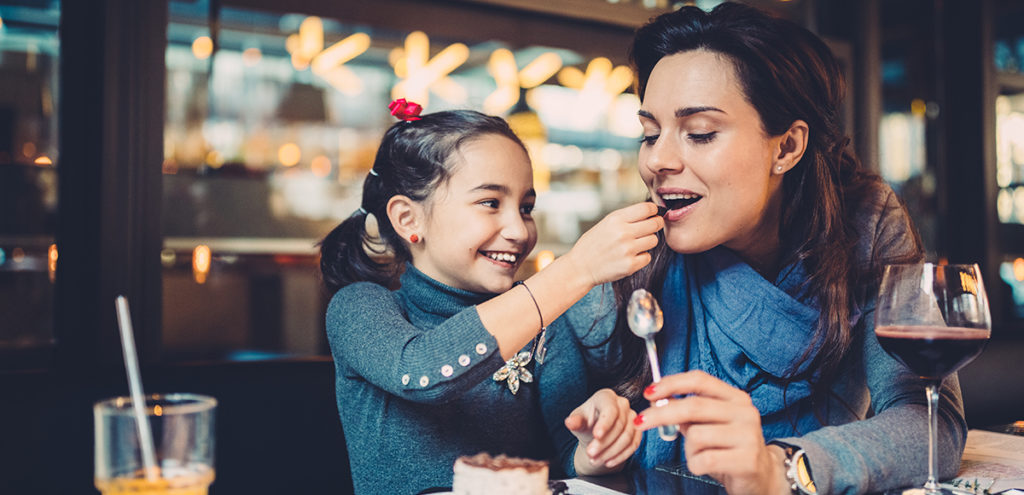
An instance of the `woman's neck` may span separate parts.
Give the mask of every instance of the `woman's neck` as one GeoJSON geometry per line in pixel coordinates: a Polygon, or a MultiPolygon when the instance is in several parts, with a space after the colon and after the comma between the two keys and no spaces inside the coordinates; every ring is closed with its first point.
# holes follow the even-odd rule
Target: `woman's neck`
{"type": "Polygon", "coordinates": [[[781,218],[781,191],[777,190],[761,217],[760,221],[748,235],[741,239],[737,239],[723,245],[732,250],[745,262],[768,281],[775,282],[781,269],[782,256],[779,229],[781,218]]]}

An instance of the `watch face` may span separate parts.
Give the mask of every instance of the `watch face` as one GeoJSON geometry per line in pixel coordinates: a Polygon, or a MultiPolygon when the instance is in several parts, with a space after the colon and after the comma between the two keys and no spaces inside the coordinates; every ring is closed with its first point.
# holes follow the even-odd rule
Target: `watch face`
{"type": "Polygon", "coordinates": [[[805,493],[816,493],[816,489],[813,481],[811,478],[809,467],[803,449],[794,454],[797,456],[796,467],[797,482],[805,493]]]}

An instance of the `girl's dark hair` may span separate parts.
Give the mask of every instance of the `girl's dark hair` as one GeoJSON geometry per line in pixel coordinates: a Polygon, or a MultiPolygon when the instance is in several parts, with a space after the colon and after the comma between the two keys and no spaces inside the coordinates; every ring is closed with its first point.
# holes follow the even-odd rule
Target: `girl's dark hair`
{"type": "MultiPolygon", "coordinates": [[[[637,31],[629,56],[638,75],[637,93],[642,100],[652,69],[665,56],[693,50],[704,50],[720,54],[732,63],[746,99],[757,111],[767,135],[780,136],[797,120],[803,120],[809,127],[808,145],[802,160],[782,178],[783,201],[779,231],[783,255],[780,266],[802,261],[808,274],[802,293],[817,300],[820,311],[813,338],[800,360],[790,368],[789,380],[812,379],[818,392],[824,391],[851,344],[850,305],[856,285],[879,278],[883,263],[912,260],[877,260],[858,267],[850,255],[856,236],[847,213],[882,187],[881,178],[862,170],[842,130],[840,109],[845,89],[840,66],[823,41],[799,25],[741,4],[723,3],[709,12],[691,6],[658,16],[637,31]]],[[[663,239],[653,253],[653,261],[646,268],[615,285],[621,309],[634,288],[646,288],[659,297],[671,253],[663,239]]],[[[639,339],[621,337],[626,350],[625,370],[617,371],[629,381],[619,385],[620,393],[635,398],[651,378],[639,339]]],[[[917,239],[917,253],[910,258],[920,259],[922,251],[917,239]]]]}
{"type": "Polygon", "coordinates": [[[438,112],[424,115],[420,120],[397,122],[386,131],[379,148],[371,172],[364,181],[361,208],[331,231],[320,243],[320,266],[325,287],[332,294],[344,286],[360,281],[369,281],[388,287],[395,287],[405,262],[410,260],[410,253],[404,242],[395,232],[385,211],[389,200],[396,195],[404,195],[415,201],[426,200],[453,172],[451,159],[464,143],[486,135],[503,136],[523,146],[519,139],[503,119],[468,110],[438,112]],[[368,213],[377,219],[379,239],[371,239],[364,228],[368,213]]]}

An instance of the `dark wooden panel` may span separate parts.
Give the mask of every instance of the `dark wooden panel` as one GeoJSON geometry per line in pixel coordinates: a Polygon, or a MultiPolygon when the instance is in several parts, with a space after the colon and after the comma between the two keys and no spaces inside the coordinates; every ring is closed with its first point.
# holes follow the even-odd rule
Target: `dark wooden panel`
{"type": "MultiPolygon", "coordinates": [[[[147,393],[192,392],[217,397],[215,461],[217,476],[211,494],[351,494],[352,488],[346,450],[335,403],[333,365],[328,358],[299,361],[247,363],[199,364],[143,368],[147,393]]],[[[0,397],[5,398],[0,411],[0,483],[5,494],[38,493],[67,494],[91,493],[93,464],[92,403],[103,398],[126,394],[127,388],[122,369],[108,368],[96,371],[84,370],[72,377],[48,373],[0,374],[0,397]]]]}

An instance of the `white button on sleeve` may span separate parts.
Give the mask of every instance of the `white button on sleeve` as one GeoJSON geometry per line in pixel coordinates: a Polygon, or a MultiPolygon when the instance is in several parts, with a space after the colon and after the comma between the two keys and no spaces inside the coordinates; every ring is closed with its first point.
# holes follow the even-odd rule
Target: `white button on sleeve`
{"type": "Polygon", "coordinates": [[[408,384],[410,381],[410,375],[408,374],[406,374],[402,376],[401,381],[403,385],[408,385],[408,384]]]}
{"type": "Polygon", "coordinates": [[[487,346],[483,343],[478,343],[475,349],[477,354],[482,355],[486,353],[487,351],[487,346]]]}
{"type": "Polygon", "coordinates": [[[421,387],[426,387],[429,383],[429,378],[425,375],[420,377],[419,383],[421,387]]]}
{"type": "Polygon", "coordinates": [[[470,363],[470,358],[468,355],[464,354],[458,358],[458,363],[462,366],[464,367],[469,365],[470,363]]]}
{"type": "Polygon", "coordinates": [[[453,373],[454,371],[452,366],[448,365],[444,365],[441,369],[441,374],[445,377],[450,377],[453,373]]]}

